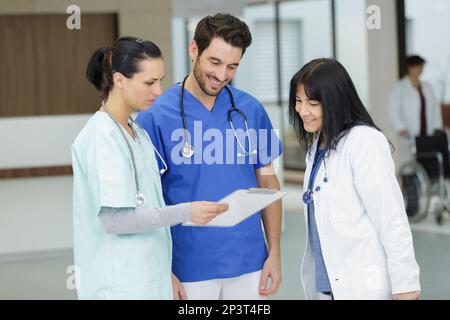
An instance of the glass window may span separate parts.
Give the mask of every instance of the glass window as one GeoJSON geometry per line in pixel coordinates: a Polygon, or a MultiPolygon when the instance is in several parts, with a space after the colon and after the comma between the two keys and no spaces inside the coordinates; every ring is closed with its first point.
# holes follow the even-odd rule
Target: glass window
{"type": "MultiPolygon", "coordinates": [[[[280,130],[284,145],[284,166],[291,169],[305,169],[305,154],[300,148],[288,121],[288,107],[289,83],[292,76],[307,62],[315,58],[326,57],[332,57],[333,53],[332,45],[331,0],[300,0],[298,1],[283,1],[279,3],[280,41],[280,79],[278,79],[277,64],[276,31],[276,4],[270,1],[264,3],[248,1],[240,18],[246,22],[250,29],[253,39],[252,45],[248,48],[241,62],[238,70],[233,80],[233,85],[255,96],[265,107],[273,123],[274,127],[280,130]],[[278,106],[278,86],[280,80],[282,107],[278,106]]],[[[190,63],[187,57],[187,45],[193,36],[195,26],[200,17],[191,17],[187,19],[174,17],[172,22],[174,67],[174,75],[178,82],[189,71],[190,63]]]]}

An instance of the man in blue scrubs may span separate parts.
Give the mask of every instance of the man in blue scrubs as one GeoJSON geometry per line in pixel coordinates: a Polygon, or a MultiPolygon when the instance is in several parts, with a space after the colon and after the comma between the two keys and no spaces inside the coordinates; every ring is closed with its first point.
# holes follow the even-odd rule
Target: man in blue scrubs
{"type": "MultiPolygon", "coordinates": [[[[245,50],[251,43],[251,35],[247,25],[236,17],[228,14],[217,14],[202,19],[197,25],[194,37],[189,47],[189,53],[193,63],[192,71],[184,81],[183,105],[186,130],[185,132],[180,108],[182,83],[176,83],[157,99],[149,110],[140,113],[136,119],[148,133],[155,146],[167,164],[168,170],[162,177],[163,194],[167,205],[200,200],[218,201],[237,189],[258,188],[280,189],[273,162],[282,154],[281,142],[273,129],[264,107],[252,96],[228,84],[235,74],[245,50]],[[183,155],[182,150],[187,144],[193,147],[192,156],[183,155]],[[232,127],[228,118],[233,98],[237,109],[231,112],[232,127]]],[[[175,299],[260,299],[275,293],[279,287],[281,279],[280,246],[281,214],[281,200],[232,227],[206,227],[177,225],[172,227],[173,251],[173,279],[175,299]]]]}

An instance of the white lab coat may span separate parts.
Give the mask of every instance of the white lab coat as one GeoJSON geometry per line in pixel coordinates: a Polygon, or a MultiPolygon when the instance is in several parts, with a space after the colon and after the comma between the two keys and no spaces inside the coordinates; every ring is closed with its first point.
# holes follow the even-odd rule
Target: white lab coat
{"type": "MultiPolygon", "coordinates": [[[[412,137],[414,137],[420,134],[420,112],[421,108],[420,99],[420,95],[418,91],[412,84],[409,77],[405,76],[395,86],[390,96],[389,103],[389,111],[391,124],[397,133],[404,130],[412,137]]],[[[428,135],[432,135],[435,129],[443,129],[442,114],[440,105],[430,84],[426,82],[421,81],[422,91],[424,95],[426,108],[427,132],[428,135]]]]}
{"type": "MultiPolygon", "coordinates": [[[[333,293],[335,299],[392,299],[392,294],[420,290],[419,277],[419,268],[415,259],[412,237],[405,210],[402,195],[395,174],[394,164],[387,139],[381,132],[366,126],[358,126],[353,128],[326,160],[328,182],[324,183],[325,169],[323,163],[317,174],[314,186],[320,185],[321,189],[313,194],[316,222],[321,244],[322,252],[333,293]]],[[[314,261],[307,234],[307,243],[302,265],[302,280],[306,297],[311,300],[320,298],[315,290],[314,261]]],[[[317,144],[317,140],[306,158],[307,166],[304,179],[304,191],[307,188],[317,144]]],[[[307,206],[304,205],[306,224],[308,226],[307,206]]]]}

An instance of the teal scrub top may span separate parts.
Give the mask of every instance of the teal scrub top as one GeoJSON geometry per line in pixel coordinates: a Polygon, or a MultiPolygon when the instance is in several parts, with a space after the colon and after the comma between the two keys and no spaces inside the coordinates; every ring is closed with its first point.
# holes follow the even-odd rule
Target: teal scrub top
{"type": "MultiPolygon", "coordinates": [[[[164,227],[141,233],[116,235],[107,234],[104,229],[98,216],[101,207],[136,207],[135,201],[136,189],[131,155],[123,136],[107,113],[98,111],[90,119],[77,137],[72,147],[73,185],[73,212],[75,275],[79,299],[172,299],[171,270],[172,246],[170,228],[164,227]]],[[[164,207],[160,178],[153,148],[147,133],[134,124],[132,125],[139,137],[136,141],[122,128],[133,149],[141,191],[147,199],[146,207],[164,207]]]]}

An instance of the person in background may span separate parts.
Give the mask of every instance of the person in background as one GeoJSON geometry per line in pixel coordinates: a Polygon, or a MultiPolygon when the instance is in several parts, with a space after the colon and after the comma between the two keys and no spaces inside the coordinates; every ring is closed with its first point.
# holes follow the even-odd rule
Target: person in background
{"type": "Polygon", "coordinates": [[[399,137],[399,159],[401,164],[411,159],[410,145],[416,136],[424,136],[444,133],[441,108],[440,104],[430,84],[419,79],[426,61],[418,55],[413,55],[406,58],[407,74],[396,84],[391,93],[389,99],[389,113],[391,125],[399,137]]]}

